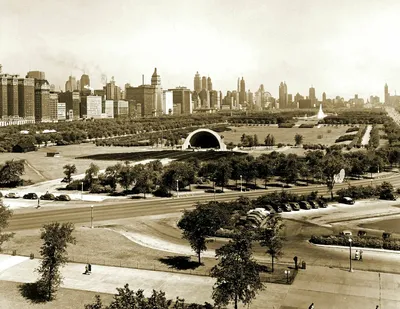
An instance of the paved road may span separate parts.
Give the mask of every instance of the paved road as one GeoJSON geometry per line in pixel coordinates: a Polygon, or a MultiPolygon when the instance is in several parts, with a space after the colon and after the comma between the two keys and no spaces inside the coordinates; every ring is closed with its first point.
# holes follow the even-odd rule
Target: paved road
{"type": "MultiPolygon", "coordinates": [[[[206,202],[214,199],[213,193],[212,194],[196,195],[167,199],[151,198],[144,200],[134,200],[123,202],[104,203],[104,205],[95,205],[93,213],[93,218],[94,222],[143,216],[172,213],[181,211],[192,207],[198,202],[206,202]]],[[[40,228],[44,224],[56,221],[59,222],[66,222],[79,223],[90,222],[91,215],[90,208],[87,204],[80,207],[68,208],[37,209],[33,208],[27,209],[19,209],[15,211],[7,230],[12,231],[40,228]]],[[[269,192],[279,191],[282,189],[276,188],[272,188],[267,190],[260,190],[244,192],[233,191],[215,195],[215,201],[226,201],[233,200],[242,195],[251,198],[255,198],[269,192]]],[[[285,189],[287,191],[299,194],[305,194],[314,191],[319,191],[320,194],[326,194],[327,190],[325,186],[317,185],[311,185],[306,187],[297,187],[285,189]]],[[[374,180],[375,184],[380,183],[384,180],[390,181],[394,187],[400,186],[400,174],[394,174],[378,180],[374,180]]],[[[371,184],[371,180],[351,181],[352,184],[365,185],[371,184]]],[[[341,184],[336,184],[335,190],[348,186],[348,182],[341,184]]]]}

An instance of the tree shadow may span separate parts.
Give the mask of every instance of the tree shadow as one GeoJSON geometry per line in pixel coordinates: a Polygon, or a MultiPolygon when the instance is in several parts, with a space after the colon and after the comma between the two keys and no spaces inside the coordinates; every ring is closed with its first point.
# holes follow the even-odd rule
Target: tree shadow
{"type": "Polygon", "coordinates": [[[168,256],[165,258],[159,258],[159,261],[164,264],[169,266],[170,268],[174,268],[180,270],[186,270],[190,269],[193,270],[197,268],[203,264],[193,261],[191,261],[189,256],[168,256]]]}
{"type": "Polygon", "coordinates": [[[25,299],[29,300],[33,303],[43,303],[48,301],[48,300],[44,294],[40,291],[40,287],[38,283],[34,282],[35,283],[24,283],[19,285],[18,288],[21,294],[25,299]]]}

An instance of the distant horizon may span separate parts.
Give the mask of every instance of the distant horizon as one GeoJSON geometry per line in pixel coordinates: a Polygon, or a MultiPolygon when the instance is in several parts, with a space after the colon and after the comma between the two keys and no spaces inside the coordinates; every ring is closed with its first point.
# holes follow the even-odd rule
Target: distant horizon
{"type": "Polygon", "coordinates": [[[109,81],[113,75],[117,85],[123,88],[126,83],[136,86],[141,84],[143,73],[147,85],[156,66],[164,89],[183,86],[193,90],[193,78],[197,71],[203,76],[211,77],[215,89],[224,93],[236,89],[237,79],[243,76],[246,82],[246,91],[250,89],[254,94],[262,83],[266,91],[277,97],[280,82],[286,81],[289,94],[307,96],[310,86],[315,87],[317,99],[321,99],[324,91],[329,99],[339,96],[349,100],[356,94],[366,100],[372,95],[384,99],[384,84],[388,84],[390,94],[400,91],[400,76],[396,73],[400,67],[400,45],[393,35],[393,29],[400,29],[400,21],[397,17],[400,7],[400,2],[392,0],[338,0],[334,1],[304,0],[249,0],[244,3],[237,0],[204,0],[200,2],[179,0],[142,2],[137,0],[118,0],[107,2],[72,0],[68,2],[49,0],[33,3],[23,0],[13,0],[2,4],[0,12],[0,62],[3,66],[3,73],[24,75],[29,71],[37,70],[45,72],[48,82],[63,90],[69,75],[79,78],[84,71],[90,76],[92,88],[100,89],[105,75],[109,81]]]}

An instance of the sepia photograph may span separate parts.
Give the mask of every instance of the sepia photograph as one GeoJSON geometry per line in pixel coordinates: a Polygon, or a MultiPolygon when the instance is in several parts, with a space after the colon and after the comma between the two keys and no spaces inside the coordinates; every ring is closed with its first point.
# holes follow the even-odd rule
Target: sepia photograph
{"type": "Polygon", "coordinates": [[[400,309],[400,187],[400,84],[399,1],[391,0],[167,0],[68,0],[0,0],[0,309],[400,309]]]}

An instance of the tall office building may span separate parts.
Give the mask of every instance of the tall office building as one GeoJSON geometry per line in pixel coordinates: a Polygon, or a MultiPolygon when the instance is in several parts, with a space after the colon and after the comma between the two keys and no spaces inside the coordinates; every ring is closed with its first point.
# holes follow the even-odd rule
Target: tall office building
{"type": "Polygon", "coordinates": [[[29,120],[35,120],[35,83],[33,78],[19,78],[18,81],[18,109],[19,117],[29,120]]]}
{"type": "Polygon", "coordinates": [[[243,77],[242,78],[240,81],[239,99],[239,104],[243,105],[246,101],[247,103],[247,97],[245,85],[245,81],[243,77]]]}
{"type": "Polygon", "coordinates": [[[204,76],[203,75],[201,82],[201,90],[203,90],[203,89],[207,90],[207,78],[204,76]]]}
{"type": "Polygon", "coordinates": [[[202,84],[200,75],[197,71],[194,78],[194,90],[197,94],[198,93],[200,92],[202,88],[202,84]]]}
{"type": "Polygon", "coordinates": [[[384,98],[385,101],[384,102],[385,104],[389,104],[390,102],[390,96],[387,83],[385,83],[384,90],[384,96],[385,100],[384,98]]]}
{"type": "Polygon", "coordinates": [[[221,94],[219,91],[213,90],[211,91],[209,91],[210,104],[210,108],[214,110],[218,110],[220,109],[221,101],[221,94]]]}
{"type": "MultiPolygon", "coordinates": [[[[193,110],[192,101],[192,95],[190,90],[185,87],[178,87],[173,89],[169,89],[168,91],[172,91],[173,101],[174,114],[188,115],[192,114],[193,110]]],[[[203,89],[200,93],[207,90],[203,89]]]]}
{"type": "Polygon", "coordinates": [[[2,118],[6,118],[8,115],[8,107],[7,88],[7,78],[3,76],[0,73],[0,117],[2,118]]]}
{"type": "Polygon", "coordinates": [[[327,98],[326,99],[326,94],[327,93],[323,92],[322,97],[322,102],[326,102],[327,98]]]}
{"type": "Polygon", "coordinates": [[[35,121],[38,122],[46,122],[50,121],[49,105],[50,99],[50,86],[47,80],[39,80],[35,79],[35,121]]]}
{"type": "Polygon", "coordinates": [[[28,72],[26,77],[29,78],[33,78],[37,80],[46,80],[45,73],[41,71],[30,71],[28,72]]]}
{"type": "Polygon", "coordinates": [[[309,89],[309,98],[311,101],[311,105],[312,107],[316,107],[317,99],[315,93],[315,89],[312,85],[309,89]]]}
{"type": "Polygon", "coordinates": [[[202,89],[199,94],[200,104],[200,108],[203,109],[209,109],[210,107],[210,92],[208,90],[204,89],[202,89]]]}
{"type": "Polygon", "coordinates": [[[169,115],[173,114],[173,91],[169,90],[167,91],[163,91],[163,112],[165,115],[169,115]]]}
{"type": "Polygon", "coordinates": [[[18,76],[16,75],[12,75],[14,76],[10,76],[7,80],[7,88],[8,108],[8,116],[11,117],[17,117],[19,116],[18,107],[19,103],[18,98],[18,76]]]}
{"type": "Polygon", "coordinates": [[[161,84],[161,80],[160,75],[157,74],[157,68],[155,68],[154,72],[151,78],[151,85],[155,87],[155,96],[156,94],[155,101],[155,105],[156,115],[154,116],[161,116],[163,113],[163,108],[162,104],[163,100],[163,92],[161,84]]]}
{"type": "Polygon", "coordinates": [[[73,91],[75,92],[67,92],[59,93],[58,96],[59,96],[58,101],[61,103],[65,103],[66,105],[66,111],[67,119],[79,119],[80,115],[80,104],[81,100],[80,95],[78,91],[73,91]]]}
{"type": "Polygon", "coordinates": [[[207,80],[207,89],[208,91],[212,91],[213,89],[212,81],[210,77],[208,77],[207,80]]]}
{"type": "Polygon", "coordinates": [[[106,100],[115,100],[116,95],[115,93],[116,87],[114,79],[114,77],[112,77],[110,82],[106,84],[106,100]]]}
{"type": "Polygon", "coordinates": [[[96,119],[101,118],[102,110],[102,97],[98,96],[94,96],[90,95],[91,96],[84,96],[81,98],[81,102],[80,117],[83,118],[92,118],[96,119]]]}
{"type": "Polygon", "coordinates": [[[58,94],[50,91],[49,96],[49,115],[50,121],[57,121],[58,119],[58,114],[57,110],[58,106],[58,94]]]}
{"type": "Polygon", "coordinates": [[[156,95],[155,94],[155,87],[151,85],[141,85],[137,87],[128,87],[126,90],[126,99],[130,102],[135,102],[136,109],[141,117],[152,117],[156,115],[155,104],[156,95]]]}
{"type": "Polygon", "coordinates": [[[90,88],[90,79],[88,75],[87,74],[83,74],[81,77],[80,82],[80,91],[83,92],[86,90],[85,86],[89,86],[90,88]]]}
{"type": "Polygon", "coordinates": [[[66,93],[68,91],[72,92],[73,91],[78,90],[76,78],[72,76],[69,76],[69,78],[66,82],[65,85],[65,89],[66,93]]]}
{"type": "Polygon", "coordinates": [[[287,86],[285,82],[281,82],[279,88],[279,108],[286,108],[288,104],[288,97],[287,86]]]}

